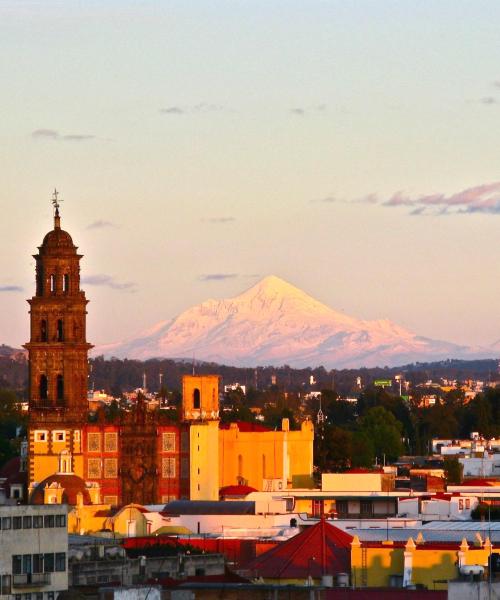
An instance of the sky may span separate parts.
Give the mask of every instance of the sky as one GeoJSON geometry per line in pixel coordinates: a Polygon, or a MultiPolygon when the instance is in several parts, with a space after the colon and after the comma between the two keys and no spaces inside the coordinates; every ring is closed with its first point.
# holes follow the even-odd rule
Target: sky
{"type": "Polygon", "coordinates": [[[500,3],[496,0],[302,0],[155,1],[107,0],[0,0],[0,172],[0,343],[18,346],[29,339],[27,298],[34,294],[34,253],[52,224],[51,192],[60,190],[62,223],[82,253],[82,276],[89,303],[88,338],[99,345],[125,339],[206,299],[235,296],[269,273],[282,277],[333,308],[363,319],[387,318],[424,336],[472,345],[488,345],[500,340],[498,250],[500,218],[500,167],[498,147],[500,120],[500,3]]]}

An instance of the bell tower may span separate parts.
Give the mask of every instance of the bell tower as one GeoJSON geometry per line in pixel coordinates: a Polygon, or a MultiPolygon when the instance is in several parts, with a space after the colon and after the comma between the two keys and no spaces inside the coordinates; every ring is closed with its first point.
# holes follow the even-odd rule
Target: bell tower
{"type": "Polygon", "coordinates": [[[80,256],[69,233],[61,229],[58,195],[54,190],[54,228],[46,234],[35,258],[36,264],[36,293],[28,302],[30,306],[30,340],[25,346],[29,355],[29,399],[30,419],[29,432],[30,458],[29,481],[36,481],[57,471],[60,453],[64,451],[75,457],[82,453],[80,431],[86,419],[87,403],[88,351],[92,346],[86,340],[86,295],[80,288],[80,256]],[[36,461],[37,455],[45,457],[44,461],[36,461]]]}

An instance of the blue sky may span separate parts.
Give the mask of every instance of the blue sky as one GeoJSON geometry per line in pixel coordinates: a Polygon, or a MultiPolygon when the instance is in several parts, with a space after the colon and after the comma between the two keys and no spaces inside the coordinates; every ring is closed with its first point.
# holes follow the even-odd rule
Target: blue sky
{"type": "Polygon", "coordinates": [[[89,305],[89,338],[97,344],[121,339],[205,299],[235,295],[268,273],[281,276],[333,307],[359,317],[391,319],[423,335],[471,344],[489,344],[499,339],[497,242],[500,214],[498,131],[500,122],[499,5],[497,1],[336,1],[120,2],[3,0],[0,4],[1,147],[2,183],[0,187],[2,251],[0,257],[0,341],[18,345],[28,337],[27,298],[33,293],[33,253],[51,224],[50,194],[55,185],[61,190],[63,223],[85,255],[82,268],[89,305]]]}

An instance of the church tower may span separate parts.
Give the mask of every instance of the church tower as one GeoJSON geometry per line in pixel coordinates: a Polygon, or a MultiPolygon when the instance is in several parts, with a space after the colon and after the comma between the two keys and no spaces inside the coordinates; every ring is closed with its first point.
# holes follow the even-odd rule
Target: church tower
{"type": "Polygon", "coordinates": [[[29,400],[30,410],[29,433],[29,485],[58,471],[61,452],[71,456],[73,463],[70,467],[75,473],[83,469],[81,430],[86,420],[87,404],[88,352],[92,346],[86,341],[86,295],[80,288],[80,255],[69,234],[62,227],[56,190],[53,197],[54,211],[54,227],[44,238],[38,254],[34,255],[36,263],[36,294],[28,302],[30,306],[30,340],[25,346],[29,355],[29,400]]]}

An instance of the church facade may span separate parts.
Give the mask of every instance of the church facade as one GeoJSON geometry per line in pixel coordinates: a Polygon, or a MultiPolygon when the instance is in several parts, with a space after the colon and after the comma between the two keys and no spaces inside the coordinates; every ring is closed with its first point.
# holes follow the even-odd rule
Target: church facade
{"type": "Polygon", "coordinates": [[[131,411],[123,411],[110,423],[103,414],[90,421],[87,394],[88,370],[88,352],[92,347],[86,338],[87,299],[80,285],[80,262],[82,258],[68,233],[61,228],[61,220],[56,197],[55,204],[54,228],[48,232],[34,257],[36,264],[36,293],[30,300],[30,340],[25,346],[29,355],[29,370],[28,487],[32,496],[38,486],[49,488],[56,476],[63,481],[65,475],[80,478],[86,485],[99,490],[100,502],[111,505],[164,503],[177,498],[218,499],[218,481],[207,461],[218,457],[218,375],[184,377],[182,416],[179,422],[171,421],[159,411],[150,411],[140,399],[131,411]]]}

